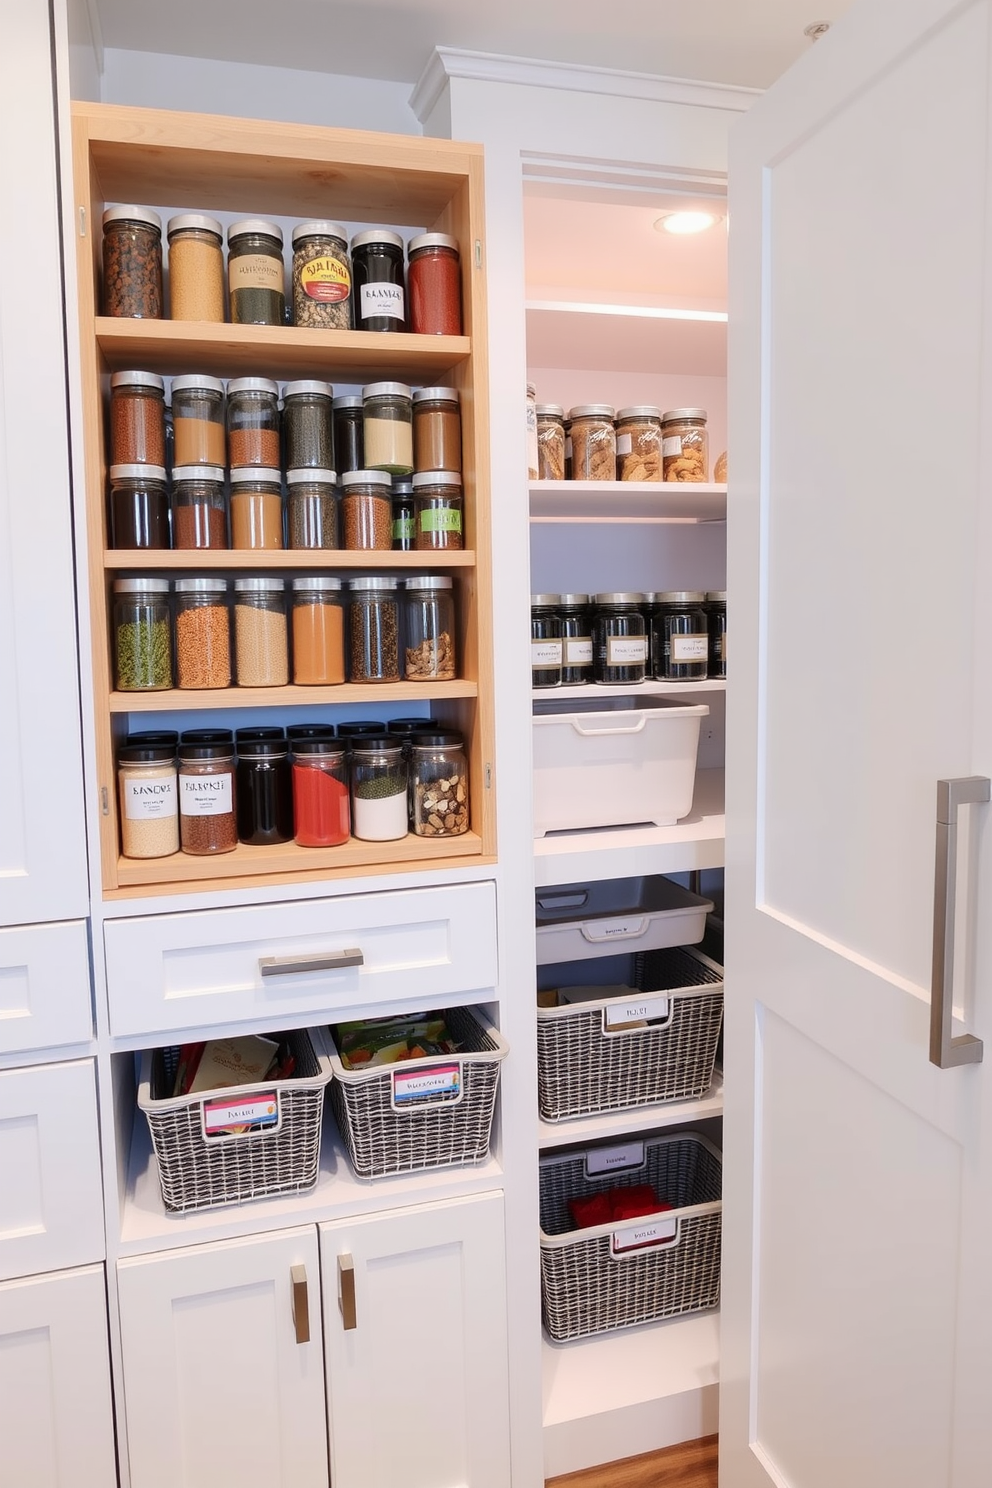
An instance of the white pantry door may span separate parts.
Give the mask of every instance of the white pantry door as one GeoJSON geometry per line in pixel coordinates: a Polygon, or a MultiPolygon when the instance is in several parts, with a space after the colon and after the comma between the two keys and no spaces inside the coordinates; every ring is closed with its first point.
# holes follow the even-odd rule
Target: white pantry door
{"type": "Polygon", "coordinates": [[[937,780],[992,773],[992,455],[989,0],[856,0],[850,12],[744,117],[731,141],[730,544],[728,584],[733,613],[728,712],[727,1059],[725,1142],[725,1276],[722,1325],[721,1488],[988,1488],[992,1448],[992,826],[988,804],[962,809],[956,875],[955,1037],[967,1030],[985,1041],[986,1062],[939,1069],[929,1058],[937,780]]]}

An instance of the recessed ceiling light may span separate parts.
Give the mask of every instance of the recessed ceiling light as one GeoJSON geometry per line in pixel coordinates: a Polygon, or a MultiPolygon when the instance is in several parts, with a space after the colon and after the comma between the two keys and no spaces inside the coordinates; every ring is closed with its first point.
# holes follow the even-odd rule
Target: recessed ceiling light
{"type": "Polygon", "coordinates": [[[831,26],[831,22],[817,22],[809,25],[804,28],[804,35],[812,41],[816,41],[829,30],[831,26]]]}
{"type": "Polygon", "coordinates": [[[704,211],[682,210],[665,213],[654,222],[655,229],[679,235],[694,234],[708,229],[721,219],[717,215],[704,211]]]}

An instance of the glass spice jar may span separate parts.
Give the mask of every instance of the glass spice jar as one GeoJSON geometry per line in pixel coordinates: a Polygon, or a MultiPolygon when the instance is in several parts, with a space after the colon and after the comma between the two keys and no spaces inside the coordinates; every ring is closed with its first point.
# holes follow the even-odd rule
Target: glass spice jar
{"type": "Polygon", "coordinates": [[[531,599],[531,655],[532,673],[531,684],[533,688],[547,688],[560,686],[562,681],[563,628],[558,609],[559,596],[555,594],[532,594],[531,599]]]}
{"type": "Polygon", "coordinates": [[[277,384],[273,380],[257,377],[246,377],[231,380],[228,385],[228,446],[231,469],[254,466],[278,471],[281,467],[280,432],[277,384]]]}
{"type": "Polygon", "coordinates": [[[164,380],[153,373],[141,371],[122,371],[111,374],[110,383],[110,464],[115,466],[125,464],[145,464],[164,467],[166,462],[164,380]]]}
{"type": "Polygon", "coordinates": [[[187,374],[172,379],[172,415],[174,446],[173,456],[175,465],[194,465],[227,466],[227,439],[226,435],[224,385],[220,379],[200,374],[187,374]]]}
{"type": "Polygon", "coordinates": [[[565,443],[564,410],[560,405],[538,404],[536,408],[537,440],[537,479],[560,481],[565,480],[565,443]]]}
{"type": "Polygon", "coordinates": [[[286,320],[285,279],[283,257],[283,233],[276,223],[261,219],[244,219],[228,227],[228,272],[231,322],[236,324],[283,325],[286,320]]]}
{"type": "Polygon", "coordinates": [[[356,470],[341,475],[344,546],[346,550],[389,550],[392,546],[391,484],[388,475],[376,470],[356,470]]]}
{"type": "Polygon", "coordinates": [[[227,733],[226,739],[213,742],[191,742],[186,735],[178,746],[179,772],[178,776],[180,843],[183,852],[191,855],[208,856],[232,851],[237,847],[238,835],[236,815],[234,741],[230,732],[217,730],[218,734],[227,733]]]}
{"type": "Polygon", "coordinates": [[[341,580],[334,576],[299,576],[292,581],[292,617],[293,683],[300,685],[336,685],[345,681],[343,585],[341,580]]]}
{"type": "Polygon", "coordinates": [[[588,595],[579,593],[563,593],[558,598],[558,613],[562,626],[562,685],[582,685],[593,681],[593,650],[591,620],[588,595]]]}
{"type": "Polygon", "coordinates": [[[660,482],[662,478],[662,438],[660,409],[650,406],[638,406],[621,409],[617,415],[617,476],[620,481],[660,482]]]}
{"type": "Polygon", "coordinates": [[[469,793],[468,770],[463,741],[458,733],[439,732],[434,734],[418,733],[411,736],[410,765],[412,780],[412,823],[415,834],[427,837],[458,836],[467,831],[469,826],[469,793]]]}
{"type": "Polygon", "coordinates": [[[397,551],[412,551],[415,547],[415,513],[412,480],[408,477],[393,477],[391,485],[392,511],[392,550],[397,551]]]}
{"type": "Polygon", "coordinates": [[[383,227],[358,233],[351,241],[351,250],[354,287],[354,313],[355,329],[373,332],[402,332],[405,328],[404,268],[404,244],[400,235],[383,227]]]}
{"type": "Polygon", "coordinates": [[[413,393],[413,424],[414,468],[416,472],[462,471],[461,421],[458,390],[454,388],[433,387],[419,389],[413,393]]]}
{"type": "Polygon", "coordinates": [[[408,781],[402,741],[394,736],[356,738],[351,759],[352,829],[356,838],[376,841],[393,840],[406,836],[408,828],[408,781]]]}
{"type": "Polygon", "coordinates": [[[283,437],[286,469],[298,470],[306,468],[329,470],[335,469],[332,415],[333,388],[329,383],[311,380],[303,380],[286,383],[283,389],[283,437]]]}
{"type": "Polygon", "coordinates": [[[664,412],[662,420],[663,481],[704,482],[708,481],[708,439],[706,410],[698,408],[688,408],[664,412]]]}
{"type": "Polygon", "coordinates": [[[170,545],[169,500],[165,468],[159,466],[136,464],[112,465],[109,470],[112,544],[115,549],[168,549],[170,545]]]}
{"type": "Polygon", "coordinates": [[[660,680],[705,680],[707,676],[709,646],[706,614],[704,609],[705,595],[702,591],[666,591],[656,595],[656,610],[653,623],[652,648],[656,678],[660,680]]]}
{"type": "Polygon", "coordinates": [[[244,687],[272,687],[287,686],[289,679],[288,636],[284,580],[273,576],[254,576],[234,579],[235,652],[237,685],[244,687]]]}
{"type": "Polygon", "coordinates": [[[417,334],[458,336],[462,334],[461,279],[458,245],[456,238],[440,233],[427,233],[413,237],[408,246],[409,329],[417,334]]]}
{"type": "Polygon", "coordinates": [[[335,467],[340,475],[353,470],[365,469],[364,450],[364,422],[362,397],[355,395],[344,395],[333,398],[333,424],[335,459],[335,467]]]}
{"type": "Polygon", "coordinates": [[[346,229],[324,219],[297,224],[292,233],[293,253],[292,280],[293,304],[293,324],[299,327],[348,330],[352,327],[353,281],[346,229]]]}
{"type": "Polygon", "coordinates": [[[526,387],[525,420],[527,444],[527,454],[528,480],[535,480],[539,478],[536,388],[534,384],[528,383],[526,387]]]}
{"type": "Polygon", "coordinates": [[[173,470],[172,515],[173,544],[176,549],[227,548],[227,512],[224,491],[224,469],[216,466],[177,466],[173,470]]]}
{"type": "Polygon", "coordinates": [[[463,533],[463,503],[461,475],[453,471],[414,474],[412,483],[415,507],[415,549],[421,551],[462,550],[464,546],[463,533]]]}
{"type": "Polygon", "coordinates": [[[114,581],[113,629],[115,686],[118,691],[159,691],[171,689],[173,682],[169,603],[169,580],[161,578],[122,578],[114,581]]]}
{"type": "Polygon", "coordinates": [[[612,481],[616,479],[616,436],[614,426],[614,408],[608,405],[582,405],[570,409],[572,477],[574,481],[612,481]]]}
{"type": "Polygon", "coordinates": [[[231,683],[230,621],[226,580],[216,576],[180,577],[175,582],[175,639],[176,685],[181,689],[228,688],[231,683]]]}
{"type": "Polygon", "coordinates": [[[409,681],[455,680],[456,676],[453,580],[445,576],[418,576],[405,579],[404,634],[404,677],[409,681]]]}
{"type": "Polygon", "coordinates": [[[249,550],[256,549],[278,550],[284,547],[281,472],[277,469],[263,469],[246,468],[230,470],[230,497],[232,548],[249,550]]]}
{"type": "Polygon", "coordinates": [[[324,847],[340,845],[350,837],[350,796],[348,780],[347,752],[342,742],[333,736],[333,730],[315,732],[293,739],[292,780],[296,843],[305,847],[324,847]]]}
{"type": "Polygon", "coordinates": [[[413,470],[412,399],[410,386],[396,382],[380,382],[363,387],[363,436],[366,468],[384,470],[393,475],[411,474],[413,470]]]}
{"type": "Polygon", "coordinates": [[[131,318],[161,318],[163,313],[163,292],[161,220],[158,214],[149,208],[135,205],[117,205],[103,212],[103,282],[102,309],[105,316],[131,318]]]}
{"type": "Polygon", "coordinates": [[[348,625],[349,645],[349,680],[356,683],[391,682],[399,680],[399,611],[396,579],[392,577],[362,577],[351,578],[348,625]]]}
{"type": "Polygon", "coordinates": [[[608,685],[623,685],[641,683],[645,679],[648,650],[647,631],[643,613],[644,594],[632,592],[597,593],[594,598],[593,632],[594,682],[608,685]]]}
{"type": "Polygon", "coordinates": [[[289,469],[287,473],[289,545],[290,549],[337,549],[339,545],[338,497],[336,487],[336,473],[329,469],[289,469]]]}
{"type": "Polygon", "coordinates": [[[178,793],[175,744],[150,738],[126,744],[118,750],[118,790],[122,855],[129,858],[145,859],[169,856],[179,851],[178,793]]]}
{"type": "Polygon", "coordinates": [[[287,740],[279,729],[279,737],[244,737],[239,729],[237,738],[236,805],[238,837],[241,842],[250,845],[273,845],[291,840],[293,836],[293,799],[287,740]]]}
{"type": "Polygon", "coordinates": [[[223,243],[223,229],[220,222],[210,216],[188,213],[172,217],[167,224],[170,310],[172,320],[223,323],[225,318],[223,243]]]}
{"type": "Polygon", "coordinates": [[[726,669],[727,651],[726,610],[726,591],[712,591],[706,593],[705,602],[708,636],[708,677],[713,678],[725,679],[727,675],[726,669]]]}

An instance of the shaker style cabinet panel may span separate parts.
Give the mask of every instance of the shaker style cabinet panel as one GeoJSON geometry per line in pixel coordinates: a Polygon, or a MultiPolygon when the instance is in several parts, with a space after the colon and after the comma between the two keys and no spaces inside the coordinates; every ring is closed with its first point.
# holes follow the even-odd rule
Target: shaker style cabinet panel
{"type": "Polygon", "coordinates": [[[15,1488],[110,1488],[116,1481],[113,1409],[108,1351],[106,1288],[102,1265],[0,1285],[0,1483],[15,1488]]]}
{"type": "Polygon", "coordinates": [[[65,392],[58,370],[64,361],[58,209],[48,4],[27,0],[4,15],[4,43],[0,51],[0,116],[6,137],[19,143],[0,152],[0,194],[9,228],[0,238],[0,695],[4,700],[4,726],[0,733],[0,926],[85,916],[87,893],[65,392]],[[24,236],[14,225],[30,225],[30,262],[25,258],[24,236]]]}
{"type": "Polygon", "coordinates": [[[317,1235],[311,1226],[265,1236],[120,1261],[118,1271],[127,1435],[132,1488],[327,1488],[328,1477],[317,1235]]]}
{"type": "Polygon", "coordinates": [[[320,1225],[332,1482],[339,1488],[455,1488],[505,1488],[510,1479],[502,1194],[492,1194],[320,1225]]]}
{"type": "Polygon", "coordinates": [[[25,926],[0,930],[0,1055],[80,1043],[92,1038],[93,1024],[87,931],[85,922],[79,920],[39,926],[25,926]]]}

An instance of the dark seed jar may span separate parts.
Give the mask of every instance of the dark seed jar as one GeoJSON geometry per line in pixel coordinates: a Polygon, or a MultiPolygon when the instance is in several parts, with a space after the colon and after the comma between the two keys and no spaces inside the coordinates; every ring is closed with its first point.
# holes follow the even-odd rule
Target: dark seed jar
{"type": "Polygon", "coordinates": [[[134,205],[117,205],[103,212],[103,313],[108,316],[134,318],[161,318],[163,312],[162,238],[160,216],[150,208],[134,205]]]}
{"type": "Polygon", "coordinates": [[[713,591],[707,592],[705,604],[709,645],[708,652],[708,675],[712,678],[726,679],[726,591],[713,591]]]}
{"type": "Polygon", "coordinates": [[[278,224],[260,219],[245,219],[231,225],[228,230],[228,272],[231,322],[236,324],[283,325],[286,319],[285,282],[283,259],[283,236],[278,224]]]}
{"type": "Polygon", "coordinates": [[[536,688],[558,687],[562,682],[563,628],[558,609],[559,596],[555,594],[533,594],[531,598],[531,640],[532,686],[536,688]]]}
{"type": "Polygon", "coordinates": [[[644,594],[633,592],[598,593],[594,600],[595,607],[593,625],[594,682],[606,685],[626,685],[644,682],[649,644],[643,610],[644,594]]]}
{"type": "Polygon", "coordinates": [[[299,223],[292,233],[293,253],[292,283],[293,289],[293,323],[300,327],[348,330],[352,325],[352,273],[346,230],[338,224],[322,220],[299,223]]]}
{"type": "Polygon", "coordinates": [[[290,840],[294,831],[291,775],[288,754],[288,743],[284,736],[276,738],[244,738],[239,735],[237,746],[236,802],[238,835],[240,842],[252,845],[278,844],[290,840]]]}
{"type": "Polygon", "coordinates": [[[404,244],[400,235],[387,229],[378,228],[357,234],[352,240],[351,249],[354,284],[354,316],[356,329],[374,332],[402,332],[405,328],[404,268],[404,244]]]}
{"type": "Polygon", "coordinates": [[[165,468],[159,466],[136,464],[121,464],[110,467],[112,547],[120,549],[168,549],[170,545],[169,500],[165,468]]]}
{"type": "Polygon", "coordinates": [[[355,395],[342,395],[334,398],[332,405],[334,446],[336,461],[335,468],[339,475],[355,470],[365,469],[364,452],[364,415],[362,397],[355,395]]]}
{"type": "Polygon", "coordinates": [[[658,593],[652,648],[656,678],[660,680],[682,681],[703,680],[707,677],[709,643],[706,614],[704,609],[705,595],[700,591],[669,591],[658,593]]]}
{"type": "Polygon", "coordinates": [[[561,680],[563,685],[578,685],[593,682],[593,649],[589,595],[567,593],[559,596],[558,612],[562,625],[562,645],[563,651],[561,680]]]}
{"type": "Polygon", "coordinates": [[[339,505],[336,487],[336,473],[332,470],[308,469],[295,470],[290,468],[287,472],[289,547],[293,549],[335,549],[339,547],[339,505]]]}
{"type": "Polygon", "coordinates": [[[335,470],[332,413],[333,388],[329,383],[311,380],[304,380],[286,383],[283,390],[283,428],[285,459],[285,469],[292,470],[307,468],[335,470]]]}
{"type": "Polygon", "coordinates": [[[412,480],[408,477],[393,477],[391,484],[392,516],[392,549],[396,551],[413,551],[416,545],[415,507],[412,480]]]}

